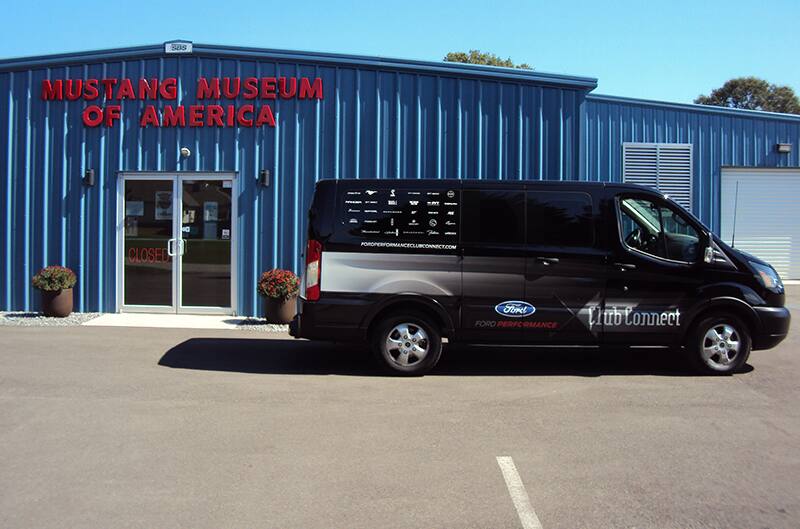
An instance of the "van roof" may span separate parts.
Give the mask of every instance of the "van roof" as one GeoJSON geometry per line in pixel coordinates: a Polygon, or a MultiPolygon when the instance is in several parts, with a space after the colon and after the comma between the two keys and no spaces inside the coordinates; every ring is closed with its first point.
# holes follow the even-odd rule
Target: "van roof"
{"type": "Polygon", "coordinates": [[[562,187],[611,188],[615,189],[658,192],[651,188],[637,184],[616,182],[594,182],[570,180],[565,181],[557,180],[490,180],[468,179],[362,179],[343,178],[345,179],[323,179],[322,181],[342,182],[353,183],[358,182],[373,185],[385,185],[393,183],[401,183],[406,184],[412,182],[432,184],[434,183],[460,185],[464,184],[497,187],[505,187],[518,186],[522,184],[528,185],[562,187]]]}

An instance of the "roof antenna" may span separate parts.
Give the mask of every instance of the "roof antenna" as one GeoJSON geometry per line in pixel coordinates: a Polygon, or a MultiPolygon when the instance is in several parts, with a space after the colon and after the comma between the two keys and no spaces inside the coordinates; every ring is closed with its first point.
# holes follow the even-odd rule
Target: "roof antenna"
{"type": "Polygon", "coordinates": [[[738,200],[739,182],[738,178],[736,182],[735,197],[734,206],[733,223],[731,245],[731,247],[735,247],[735,242],[736,222],[737,218],[738,200]]]}

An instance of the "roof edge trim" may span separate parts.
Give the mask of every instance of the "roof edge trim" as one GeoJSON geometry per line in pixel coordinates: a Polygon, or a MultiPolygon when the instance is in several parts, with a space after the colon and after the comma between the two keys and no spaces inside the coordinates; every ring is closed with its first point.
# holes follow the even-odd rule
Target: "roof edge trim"
{"type": "Polygon", "coordinates": [[[800,115],[753,110],[731,108],[706,105],[679,103],[661,101],[600,94],[587,94],[587,101],[594,101],[612,103],[630,104],[691,111],[695,112],[728,115],[743,118],[763,118],[788,121],[796,121],[800,122],[800,115]]]}
{"type": "Polygon", "coordinates": [[[62,65],[95,61],[131,59],[149,57],[170,57],[211,56],[250,58],[254,60],[259,58],[363,66],[379,69],[386,68],[435,73],[456,76],[460,75],[527,82],[591,91],[597,86],[597,78],[556,74],[529,70],[458,63],[454,63],[349,54],[216,45],[193,43],[192,54],[178,55],[165,54],[164,44],[131,47],[4,59],[0,60],[0,71],[8,71],[35,68],[44,68],[62,65]]]}

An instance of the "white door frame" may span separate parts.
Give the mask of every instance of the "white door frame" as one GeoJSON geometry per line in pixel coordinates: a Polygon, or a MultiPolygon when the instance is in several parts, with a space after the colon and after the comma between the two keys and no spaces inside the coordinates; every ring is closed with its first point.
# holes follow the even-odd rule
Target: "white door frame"
{"type": "Polygon", "coordinates": [[[119,172],[117,182],[116,249],[116,312],[211,314],[235,315],[237,306],[238,274],[237,258],[238,250],[238,175],[234,172],[194,172],[176,171],[174,172],[119,172]],[[126,180],[163,180],[172,181],[173,195],[173,237],[179,243],[175,245],[179,248],[182,240],[182,185],[185,180],[231,180],[231,307],[186,307],[181,304],[182,258],[172,258],[172,306],[124,305],[124,254],[125,184],[126,180]]]}

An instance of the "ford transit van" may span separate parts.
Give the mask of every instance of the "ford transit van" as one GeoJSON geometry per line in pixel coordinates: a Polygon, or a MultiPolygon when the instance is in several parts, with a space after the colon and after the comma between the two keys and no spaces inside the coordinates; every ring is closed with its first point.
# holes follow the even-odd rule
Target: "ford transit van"
{"type": "Polygon", "coordinates": [[[781,279],[768,263],[725,244],[698,220],[666,196],[645,187],[627,184],[573,182],[434,180],[325,180],[318,182],[310,209],[304,272],[296,317],[289,328],[293,336],[314,340],[367,341],[382,367],[398,375],[422,375],[434,367],[442,354],[442,342],[508,345],[662,347],[682,352],[693,368],[705,374],[731,374],[742,368],[752,350],[772,348],[787,336],[790,320],[781,279]]]}

